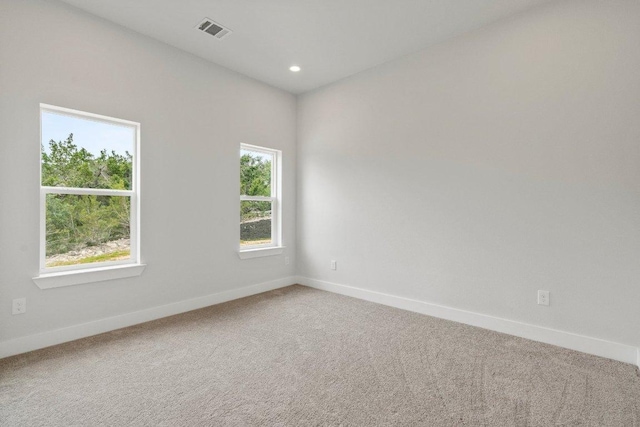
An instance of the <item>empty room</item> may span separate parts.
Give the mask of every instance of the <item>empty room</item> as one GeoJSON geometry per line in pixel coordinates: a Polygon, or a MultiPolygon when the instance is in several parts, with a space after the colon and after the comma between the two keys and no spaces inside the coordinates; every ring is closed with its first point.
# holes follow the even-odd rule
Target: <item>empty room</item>
{"type": "Polygon", "coordinates": [[[640,0],[0,0],[0,426],[640,426],[640,0]]]}

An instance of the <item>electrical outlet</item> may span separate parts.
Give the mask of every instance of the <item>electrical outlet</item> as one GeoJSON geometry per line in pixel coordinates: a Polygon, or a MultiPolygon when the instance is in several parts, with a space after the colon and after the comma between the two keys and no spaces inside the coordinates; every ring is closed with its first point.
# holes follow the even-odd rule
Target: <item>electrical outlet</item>
{"type": "Polygon", "coordinates": [[[13,315],[22,314],[26,312],[26,298],[19,298],[13,300],[12,309],[12,313],[13,315]]]}
{"type": "Polygon", "coordinates": [[[538,299],[537,304],[542,305],[549,306],[550,304],[550,292],[548,291],[542,290],[538,290],[538,299]]]}
{"type": "Polygon", "coordinates": [[[285,256],[285,265],[289,265],[290,264],[290,260],[289,256],[285,256]]]}
{"type": "Polygon", "coordinates": [[[337,270],[337,264],[336,260],[331,260],[331,262],[330,266],[331,270],[337,270]]]}

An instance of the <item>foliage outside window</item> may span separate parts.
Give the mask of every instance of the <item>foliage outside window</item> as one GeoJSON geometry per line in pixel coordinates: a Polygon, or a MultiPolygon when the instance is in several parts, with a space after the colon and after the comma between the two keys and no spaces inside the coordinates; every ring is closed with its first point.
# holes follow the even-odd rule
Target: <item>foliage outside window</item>
{"type": "Polygon", "coordinates": [[[41,272],[47,272],[89,268],[138,262],[137,207],[138,202],[137,179],[137,159],[139,124],[132,122],[41,104],[41,272]]]}
{"type": "Polygon", "coordinates": [[[279,227],[280,213],[278,170],[279,159],[281,155],[280,151],[250,145],[242,144],[240,154],[240,246],[241,250],[255,249],[279,246],[281,242],[279,227]]]}

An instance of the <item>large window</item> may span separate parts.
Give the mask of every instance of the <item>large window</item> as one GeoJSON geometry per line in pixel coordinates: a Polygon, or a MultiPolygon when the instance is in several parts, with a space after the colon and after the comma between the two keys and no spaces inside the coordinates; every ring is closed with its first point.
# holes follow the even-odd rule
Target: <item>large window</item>
{"type": "Polygon", "coordinates": [[[281,243],[280,224],[280,198],[279,167],[281,152],[277,150],[242,144],[240,152],[240,247],[241,251],[279,247],[281,243]]]}
{"type": "Polygon", "coordinates": [[[139,124],[132,122],[41,104],[41,241],[40,272],[47,273],[70,270],[78,270],[137,263],[139,259],[138,244],[138,170],[139,124]]]}

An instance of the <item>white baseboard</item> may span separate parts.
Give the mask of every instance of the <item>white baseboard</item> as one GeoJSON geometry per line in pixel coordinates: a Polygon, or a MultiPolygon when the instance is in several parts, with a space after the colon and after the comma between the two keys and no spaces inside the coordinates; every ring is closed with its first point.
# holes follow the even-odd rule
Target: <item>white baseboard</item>
{"type": "Polygon", "coordinates": [[[296,284],[295,277],[286,277],[284,278],[258,284],[230,290],[156,307],[81,324],[0,342],[0,358],[7,357],[55,345],[126,327],[193,310],[245,297],[296,284]]]}
{"type": "Polygon", "coordinates": [[[533,325],[501,318],[420,301],[344,285],[297,276],[297,283],[310,287],[415,312],[516,336],[561,347],[636,365],[640,367],[640,348],[590,337],[533,325]]]}
{"type": "Polygon", "coordinates": [[[284,278],[156,307],[28,336],[0,342],[0,358],[7,357],[98,334],[229,301],[292,285],[297,282],[302,285],[419,313],[500,332],[624,362],[634,364],[640,368],[640,349],[632,346],[500,318],[373,291],[299,276],[284,278]]]}

